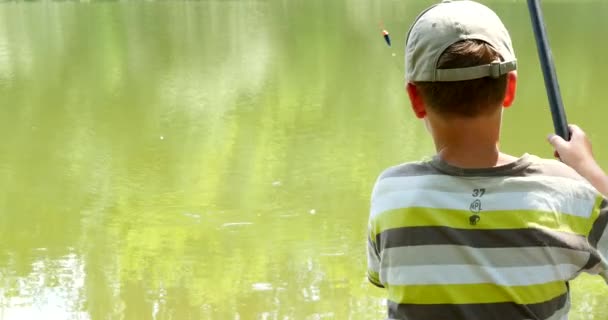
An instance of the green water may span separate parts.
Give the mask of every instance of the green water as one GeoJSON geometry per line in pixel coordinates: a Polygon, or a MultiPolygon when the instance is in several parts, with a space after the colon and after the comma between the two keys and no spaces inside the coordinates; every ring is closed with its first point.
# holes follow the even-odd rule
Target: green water
{"type": "MultiPolygon", "coordinates": [[[[377,174],[387,166],[432,154],[433,146],[421,123],[413,119],[402,84],[402,40],[413,17],[432,1],[318,0],[226,1],[212,0],[197,2],[36,2],[0,4],[0,207],[0,319],[382,319],[384,292],[366,283],[365,245],[369,195],[377,174]],[[378,27],[381,20],[392,35],[395,49],[385,46],[378,27]]],[[[608,47],[603,39],[608,25],[606,1],[545,1],[545,13],[569,119],[582,125],[594,140],[598,159],[608,169],[608,153],[601,141],[608,141],[606,80],[608,47]]],[[[511,31],[520,65],[519,100],[505,115],[503,150],[517,155],[527,152],[549,157],[552,152],[543,139],[552,129],[525,1],[491,1],[511,31]]],[[[608,318],[608,289],[600,278],[586,277],[573,283],[573,320],[608,318]]]]}

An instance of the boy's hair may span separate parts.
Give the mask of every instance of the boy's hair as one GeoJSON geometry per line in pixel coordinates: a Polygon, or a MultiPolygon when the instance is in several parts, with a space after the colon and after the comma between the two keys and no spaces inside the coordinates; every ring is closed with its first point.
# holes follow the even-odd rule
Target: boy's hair
{"type": "MultiPolygon", "coordinates": [[[[507,81],[507,75],[504,74],[497,78],[487,77],[470,80],[450,82],[435,82],[417,81],[413,82],[418,89],[427,107],[432,109],[442,116],[473,117],[490,114],[500,108],[506,93],[507,81]]],[[[455,43],[448,47],[441,55],[437,65],[437,69],[448,69],[472,67],[487,64],[498,61],[502,61],[501,55],[489,44],[480,40],[464,40],[455,43]]]]}

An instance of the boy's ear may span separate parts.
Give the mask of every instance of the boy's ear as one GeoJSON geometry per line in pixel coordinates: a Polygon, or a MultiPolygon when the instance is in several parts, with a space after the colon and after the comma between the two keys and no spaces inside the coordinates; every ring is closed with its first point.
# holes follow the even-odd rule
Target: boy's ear
{"type": "Polygon", "coordinates": [[[412,83],[407,83],[406,88],[409,98],[411,102],[411,106],[417,118],[422,119],[426,117],[426,110],[424,102],[422,97],[419,92],[417,87],[412,83]]]}
{"type": "Polygon", "coordinates": [[[507,87],[505,97],[503,101],[503,106],[506,108],[510,107],[515,99],[516,88],[517,86],[517,73],[513,71],[514,72],[509,72],[507,75],[507,87]]]}

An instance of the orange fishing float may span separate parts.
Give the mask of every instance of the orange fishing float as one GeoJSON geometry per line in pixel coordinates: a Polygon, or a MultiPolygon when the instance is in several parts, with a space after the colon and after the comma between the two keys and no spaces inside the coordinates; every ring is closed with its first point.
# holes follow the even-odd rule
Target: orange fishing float
{"type": "Polygon", "coordinates": [[[389,33],[387,30],[382,30],[382,34],[386,42],[389,47],[391,46],[391,41],[389,33]]]}

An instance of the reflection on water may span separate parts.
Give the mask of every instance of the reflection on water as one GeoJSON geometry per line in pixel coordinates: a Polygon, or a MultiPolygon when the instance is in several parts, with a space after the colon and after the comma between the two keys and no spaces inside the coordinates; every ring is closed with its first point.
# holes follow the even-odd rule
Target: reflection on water
{"type": "MultiPolygon", "coordinates": [[[[81,319],[88,319],[86,312],[81,311],[81,290],[83,286],[85,275],[82,261],[74,254],[69,254],[54,261],[44,257],[46,249],[40,249],[33,255],[38,255],[39,259],[32,262],[26,276],[20,277],[15,270],[8,270],[7,274],[2,273],[3,282],[0,291],[0,306],[2,310],[1,317],[8,319],[39,319],[43,318],[60,319],[76,318],[81,319]]],[[[15,262],[9,257],[9,265],[15,262]]]]}
{"type": "MultiPolygon", "coordinates": [[[[430,154],[433,148],[421,124],[411,118],[402,84],[400,49],[387,49],[376,27],[382,19],[400,48],[409,20],[431,1],[312,1],[105,2],[101,3],[46,2],[0,4],[0,138],[0,252],[0,319],[375,319],[384,316],[383,292],[370,286],[365,279],[365,236],[369,191],[378,172],[386,166],[430,154]]],[[[550,24],[566,103],[570,118],[585,125],[593,136],[608,136],[603,123],[583,116],[604,111],[592,103],[602,101],[604,66],[593,63],[607,51],[603,43],[590,48],[586,36],[604,31],[606,20],[598,17],[602,3],[576,4],[546,4],[548,24],[565,15],[578,23],[550,24]]],[[[551,129],[531,35],[523,2],[495,2],[512,31],[521,67],[519,105],[507,114],[504,147],[513,153],[532,152],[549,157],[543,138],[551,129]]],[[[574,319],[604,319],[608,312],[603,303],[608,296],[604,285],[590,277],[574,283],[574,319]]],[[[598,150],[599,159],[608,164],[602,150],[598,150]]]]}

